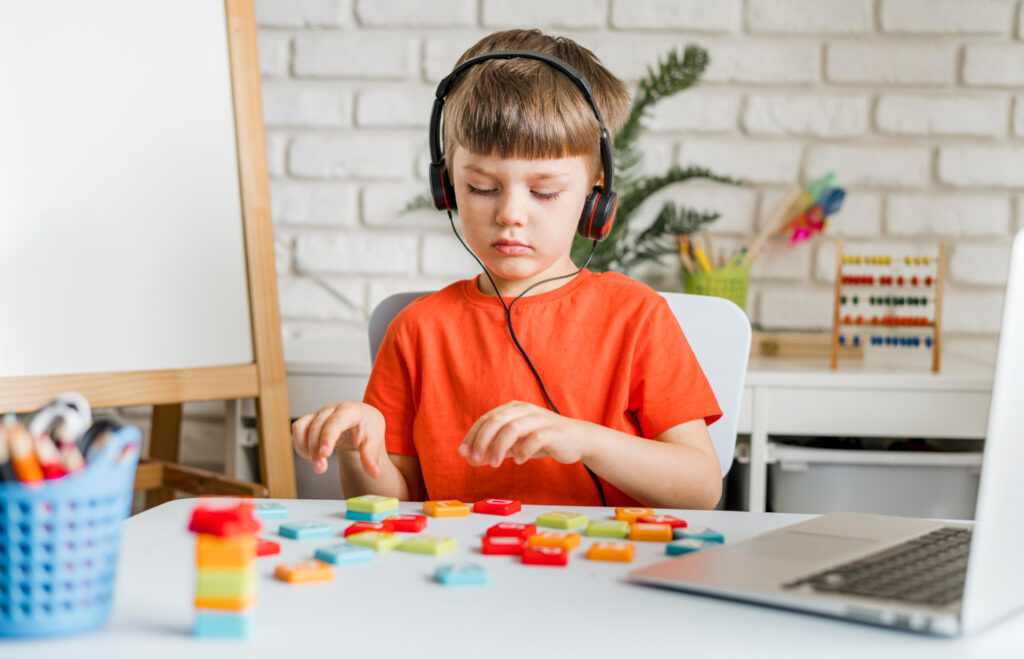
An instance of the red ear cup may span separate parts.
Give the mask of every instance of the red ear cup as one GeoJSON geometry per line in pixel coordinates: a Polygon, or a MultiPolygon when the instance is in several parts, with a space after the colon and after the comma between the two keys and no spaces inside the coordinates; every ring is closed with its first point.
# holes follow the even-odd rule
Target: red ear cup
{"type": "Polygon", "coordinates": [[[597,185],[586,198],[578,227],[578,233],[585,238],[598,241],[605,240],[613,224],[618,202],[618,195],[612,191],[607,191],[597,185]]]}
{"type": "Polygon", "coordinates": [[[429,167],[429,180],[431,196],[435,207],[439,210],[457,210],[454,188],[444,167],[444,161],[440,163],[431,163],[429,167]]]}

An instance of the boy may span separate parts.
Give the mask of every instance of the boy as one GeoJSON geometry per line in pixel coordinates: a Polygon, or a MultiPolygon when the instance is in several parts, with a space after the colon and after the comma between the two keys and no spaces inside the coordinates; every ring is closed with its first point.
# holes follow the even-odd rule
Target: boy
{"type": "MultiPolygon", "coordinates": [[[[545,62],[520,57],[485,61],[468,67],[454,79],[444,102],[444,159],[466,241],[487,275],[456,283],[411,303],[391,322],[378,353],[363,402],[340,402],[293,423],[293,445],[321,474],[331,453],[337,449],[343,490],[348,497],[371,492],[407,500],[509,498],[528,503],[574,505],[644,505],[671,508],[712,508],[721,496],[720,468],[705,425],[722,416],[711,389],[665,300],[648,287],[617,273],[593,274],[570,261],[570,250],[587,194],[601,182],[600,123],[587,98],[568,75],[545,62]]],[[[590,52],[566,38],[553,38],[536,31],[511,30],[490,35],[469,49],[459,61],[498,50],[527,50],[549,54],[569,64],[587,79],[609,133],[620,127],[628,113],[628,91],[590,52]]]]}

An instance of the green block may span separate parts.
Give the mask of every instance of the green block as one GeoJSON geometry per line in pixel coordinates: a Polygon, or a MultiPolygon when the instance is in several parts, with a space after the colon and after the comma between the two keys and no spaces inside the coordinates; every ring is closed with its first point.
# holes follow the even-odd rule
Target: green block
{"type": "Polygon", "coordinates": [[[378,552],[386,551],[394,549],[403,543],[403,538],[394,533],[390,533],[371,531],[358,533],[348,536],[347,541],[350,543],[368,547],[378,552]]]}
{"type": "Polygon", "coordinates": [[[588,518],[582,514],[560,511],[555,511],[538,516],[536,522],[537,526],[566,530],[573,530],[585,528],[588,523],[588,518]]]}
{"type": "Polygon", "coordinates": [[[217,598],[246,597],[256,594],[257,584],[257,574],[254,568],[236,569],[216,569],[202,568],[198,570],[196,590],[196,598],[202,598],[206,597],[217,598]]]}
{"type": "Polygon", "coordinates": [[[435,555],[443,555],[455,550],[457,546],[456,538],[418,535],[411,538],[402,543],[397,549],[403,551],[435,555]]]}
{"type": "Polygon", "coordinates": [[[587,537],[598,537],[622,539],[626,538],[629,534],[630,530],[630,526],[629,522],[622,520],[596,520],[589,523],[586,530],[587,537]]]}
{"type": "Polygon", "coordinates": [[[399,502],[397,498],[377,495],[364,495],[347,499],[347,510],[365,513],[381,513],[393,510],[397,510],[399,506],[399,502]]]}

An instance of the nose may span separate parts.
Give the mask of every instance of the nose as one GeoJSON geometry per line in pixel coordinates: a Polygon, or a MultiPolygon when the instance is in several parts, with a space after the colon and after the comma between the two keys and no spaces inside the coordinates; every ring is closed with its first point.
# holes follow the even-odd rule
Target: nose
{"type": "Polygon", "coordinates": [[[526,205],[521,195],[514,190],[507,189],[501,193],[496,220],[499,224],[503,225],[518,226],[524,223],[526,215],[526,205]]]}

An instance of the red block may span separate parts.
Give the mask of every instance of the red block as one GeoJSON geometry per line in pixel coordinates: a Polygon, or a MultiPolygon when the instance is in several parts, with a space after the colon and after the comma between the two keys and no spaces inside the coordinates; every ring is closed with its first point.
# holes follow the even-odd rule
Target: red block
{"type": "Polygon", "coordinates": [[[256,552],[258,557],[272,555],[280,554],[280,544],[274,541],[258,538],[256,552]]]}
{"type": "Polygon", "coordinates": [[[517,500],[490,498],[475,503],[473,507],[473,512],[477,513],[508,516],[521,511],[521,502],[517,500]]]}
{"type": "Polygon", "coordinates": [[[649,515],[638,517],[636,521],[640,523],[661,524],[667,524],[673,528],[684,528],[688,525],[686,521],[671,515],[649,515]]]}
{"type": "Polygon", "coordinates": [[[486,535],[490,537],[501,536],[513,536],[522,537],[524,540],[537,532],[536,524],[504,522],[493,525],[487,530],[486,535]]]}
{"type": "Polygon", "coordinates": [[[253,516],[254,504],[250,501],[242,501],[231,507],[218,507],[202,504],[194,508],[188,529],[194,533],[228,537],[238,535],[251,535],[257,533],[261,527],[260,522],[253,516]]]}
{"type": "Polygon", "coordinates": [[[526,544],[526,539],[520,536],[486,536],[482,538],[482,547],[481,552],[486,555],[518,555],[522,554],[526,544]]]}
{"type": "Polygon", "coordinates": [[[344,531],[344,536],[347,537],[354,534],[371,531],[380,532],[393,533],[395,529],[390,521],[386,520],[380,522],[371,522],[361,521],[355,522],[349,526],[344,531]]]}
{"type": "Polygon", "coordinates": [[[394,532],[417,533],[423,531],[427,526],[427,519],[425,515],[407,514],[400,514],[387,517],[383,523],[391,523],[394,532]]]}
{"type": "Polygon", "coordinates": [[[522,554],[522,564],[528,564],[539,565],[568,566],[568,553],[564,548],[556,547],[525,547],[522,554]]]}

